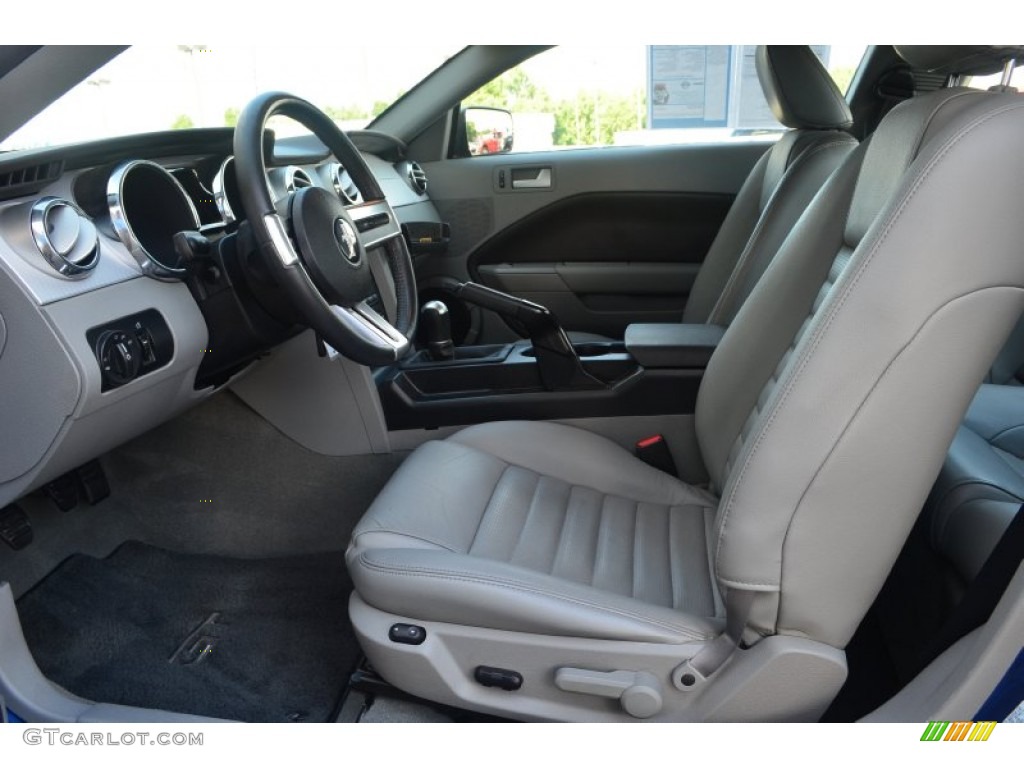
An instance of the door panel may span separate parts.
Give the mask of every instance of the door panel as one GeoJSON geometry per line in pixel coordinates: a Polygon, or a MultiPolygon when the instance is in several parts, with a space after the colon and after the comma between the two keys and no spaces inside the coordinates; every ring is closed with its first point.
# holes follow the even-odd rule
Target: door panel
{"type": "Polygon", "coordinates": [[[694,281],[699,265],[679,263],[607,262],[569,262],[545,264],[537,262],[520,264],[486,264],[478,267],[479,282],[543,305],[552,311],[565,328],[621,337],[626,325],[632,322],[674,322],[680,319],[682,307],[694,281]]]}
{"type": "MultiPolygon", "coordinates": [[[[448,253],[416,263],[422,283],[436,285],[440,278],[471,279],[549,306],[567,329],[620,336],[629,322],[671,322],[679,319],[697,271],[737,191],[767,144],[747,143],[595,148],[453,159],[423,164],[430,180],[430,194],[443,220],[452,226],[448,253]]],[[[467,341],[494,342],[511,336],[506,325],[487,313],[481,313],[467,341]]]]}
{"type": "Polygon", "coordinates": [[[566,328],[620,337],[630,322],[678,322],[698,269],[733,198],[725,195],[620,192],[579,195],[557,201],[496,234],[469,256],[469,273],[480,282],[547,306],[566,328]]]}

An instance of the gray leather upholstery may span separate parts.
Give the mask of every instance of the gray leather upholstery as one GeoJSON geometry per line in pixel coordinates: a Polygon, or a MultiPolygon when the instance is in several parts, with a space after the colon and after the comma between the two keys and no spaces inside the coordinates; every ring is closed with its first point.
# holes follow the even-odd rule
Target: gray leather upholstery
{"type": "Polygon", "coordinates": [[[914,68],[938,73],[962,75],[984,75],[1000,71],[1005,61],[1012,58],[1019,60],[1024,59],[1024,46],[946,45],[936,46],[895,46],[896,52],[914,68]]]}
{"type": "Polygon", "coordinates": [[[757,70],[764,94],[780,122],[793,128],[782,136],[757,163],[740,190],[705,259],[684,309],[683,323],[730,324],[804,211],[827,179],[858,144],[854,138],[842,130],[851,124],[849,109],[830,76],[808,46],[759,46],[756,52],[757,70]]]}
{"type": "Polygon", "coordinates": [[[795,130],[785,133],[757,164],[741,188],[701,267],[684,310],[683,323],[730,324],[807,207],[828,178],[858,144],[849,134],[836,131],[795,130]]]}
{"type": "Polygon", "coordinates": [[[508,422],[469,427],[446,441],[425,444],[405,462],[356,528],[348,559],[357,592],[373,606],[404,616],[547,634],[675,643],[710,637],[720,626],[708,554],[715,498],[646,465],[607,439],[574,428],[548,423],[508,422]]]}
{"type": "MultiPolygon", "coordinates": [[[[743,184],[703,262],[685,306],[682,321],[689,324],[705,323],[729,325],[796,223],[827,178],[857,145],[857,141],[841,129],[850,125],[850,111],[831,78],[808,46],[759,46],[757,59],[775,63],[758,66],[758,74],[768,100],[784,112],[776,114],[780,121],[797,129],[786,132],[760,159],[743,184]]],[[[574,331],[569,336],[576,344],[605,338],[574,331]]]]}
{"type": "Polygon", "coordinates": [[[933,547],[950,561],[966,581],[975,577],[1002,534],[1024,502],[1024,387],[985,384],[981,387],[954,439],[925,510],[930,517],[930,534],[933,547]]]}
{"type": "Polygon", "coordinates": [[[870,142],[834,177],[796,229],[723,340],[709,366],[697,407],[698,436],[709,473],[722,492],[716,570],[720,585],[779,591],[786,598],[756,620],[762,631],[796,632],[842,646],[879,586],[923,500],[972,395],[1021,309],[1023,261],[1015,254],[1018,225],[999,221],[1000,216],[1015,218],[1015,204],[995,191],[1014,188],[1008,170],[1024,160],[1009,136],[1024,123],[1024,103],[1016,97],[956,89],[914,99],[893,110],[870,142]],[[830,271],[820,292],[807,295],[806,290],[825,269],[830,271]],[[832,265],[821,265],[821,251],[836,254],[832,265]]]}
{"type": "Polygon", "coordinates": [[[712,483],[712,496],[639,464],[611,445],[560,425],[505,423],[476,427],[417,450],[358,526],[347,557],[359,596],[372,606],[404,616],[526,632],[641,637],[662,642],[709,633],[721,610],[711,610],[715,590],[754,593],[746,639],[777,635],[805,638],[837,649],[845,646],[887,575],[919,511],[971,398],[1024,307],[1024,222],[1015,191],[1024,175],[1024,101],[1014,95],[954,89],[911,99],[888,114],[871,141],[855,150],[812,202],[727,330],[705,373],[696,408],[697,437],[712,483]],[[700,581],[706,568],[714,582],[700,581]]]}
{"type": "Polygon", "coordinates": [[[843,95],[809,46],[776,46],[758,46],[755,55],[756,70],[767,101],[776,119],[786,127],[834,130],[846,130],[852,126],[852,115],[843,95]]]}

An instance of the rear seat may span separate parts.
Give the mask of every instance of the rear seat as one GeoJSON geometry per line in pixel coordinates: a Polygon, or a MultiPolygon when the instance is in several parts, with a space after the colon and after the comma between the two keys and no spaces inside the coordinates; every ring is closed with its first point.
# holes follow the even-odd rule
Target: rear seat
{"type": "Polygon", "coordinates": [[[1024,378],[1024,317],[992,370],[991,378],[1002,383],[983,383],[955,437],[926,507],[926,514],[930,515],[930,540],[933,548],[948,560],[965,582],[971,581],[977,574],[1024,501],[1024,386],[1020,386],[1024,378]]]}

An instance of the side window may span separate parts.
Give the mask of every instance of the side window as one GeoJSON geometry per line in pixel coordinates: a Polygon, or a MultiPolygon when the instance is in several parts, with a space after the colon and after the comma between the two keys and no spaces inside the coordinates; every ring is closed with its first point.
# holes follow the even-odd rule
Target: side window
{"type": "MultiPolygon", "coordinates": [[[[465,107],[493,107],[511,112],[514,138],[495,137],[490,130],[473,126],[469,132],[470,154],[491,154],[499,145],[503,151],[522,152],[568,148],[742,140],[776,138],[784,129],[771,114],[760,87],[754,64],[755,46],[634,46],[560,46],[546,51],[499,76],[462,101],[465,107]]],[[[863,55],[866,46],[817,46],[813,46],[844,94],[863,55]]]]}
{"type": "MultiPolygon", "coordinates": [[[[988,75],[967,77],[962,84],[975,89],[984,90],[1000,85],[1003,77],[1002,71],[988,75]]],[[[1009,84],[1012,85],[1016,71],[1015,69],[1009,84]]]]}

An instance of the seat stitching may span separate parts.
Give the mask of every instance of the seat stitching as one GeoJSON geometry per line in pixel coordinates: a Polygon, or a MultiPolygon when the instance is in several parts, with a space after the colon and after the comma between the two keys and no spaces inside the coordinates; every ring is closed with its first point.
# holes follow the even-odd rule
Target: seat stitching
{"type": "Polygon", "coordinates": [[[523,542],[523,535],[529,525],[534,513],[541,484],[544,479],[550,477],[537,472],[533,472],[536,478],[533,490],[526,511],[526,515],[519,530],[516,540],[516,542],[512,548],[507,562],[514,564],[516,559],[516,555],[523,542]]]}
{"type": "MultiPolygon", "coordinates": [[[[676,508],[671,506],[666,509],[665,520],[665,551],[666,555],[671,607],[678,610],[683,604],[683,594],[685,594],[685,584],[680,585],[681,593],[677,596],[675,582],[676,569],[673,554],[673,520],[677,519],[676,508]]],[[[680,580],[683,578],[681,573],[680,580]]]]}
{"type": "Polygon", "coordinates": [[[494,485],[478,521],[467,552],[471,552],[476,542],[481,530],[491,504],[499,486],[505,477],[512,465],[506,463],[504,468],[497,479],[494,485]]]}
{"type": "Polygon", "coordinates": [[[596,588],[595,583],[598,572],[599,557],[602,550],[602,542],[606,540],[608,534],[605,524],[608,494],[601,494],[599,513],[597,536],[597,540],[595,543],[595,553],[591,577],[589,585],[596,588]]]}
{"type": "Polygon", "coordinates": [[[573,502],[573,496],[576,490],[580,486],[570,485],[562,522],[559,532],[556,546],[549,573],[549,575],[554,576],[563,554],[569,545],[566,530],[569,526],[570,515],[573,502]]]}
{"type": "Polygon", "coordinates": [[[891,215],[884,229],[877,237],[871,249],[850,279],[844,291],[838,296],[809,340],[783,390],[777,398],[767,419],[745,459],[736,481],[732,485],[724,510],[717,541],[715,563],[716,571],[720,572],[720,563],[726,523],[735,503],[736,491],[775,420],[821,341],[863,275],[887,240],[890,233],[935,167],[967,134],[991,120],[1007,112],[1024,108],[1019,105],[1008,105],[971,122],[950,139],[919,173],[918,177],[899,206],[891,215]]]}
{"type": "Polygon", "coordinates": [[[634,500],[632,519],[633,525],[631,555],[631,586],[630,597],[636,599],[637,588],[638,580],[643,579],[638,573],[638,569],[641,564],[641,559],[638,555],[638,550],[640,546],[640,526],[639,522],[640,510],[640,503],[634,500]]]}
{"type": "Polygon", "coordinates": [[[701,634],[690,628],[656,619],[623,609],[616,608],[574,597],[556,591],[548,590],[509,579],[490,578],[467,572],[443,569],[408,566],[394,566],[370,562],[364,552],[360,557],[360,562],[369,569],[398,576],[427,577],[448,581],[460,581],[508,588],[516,591],[553,598],[616,615],[637,620],[639,622],[685,634],[695,639],[708,639],[712,634],[701,634]]]}
{"type": "MultiPolygon", "coordinates": [[[[839,448],[856,419],[866,407],[868,402],[889,374],[894,365],[913,344],[936,315],[954,303],[990,290],[1003,288],[1021,290],[1014,286],[996,285],[998,286],[986,286],[952,298],[938,307],[928,315],[907,342],[896,352],[872,385],[841,430],[833,444],[812,476],[795,505],[782,539],[784,549],[797,515],[807,495],[832,457],[839,448]]],[[[779,615],[782,614],[781,601],[780,597],[779,615]]]]}

